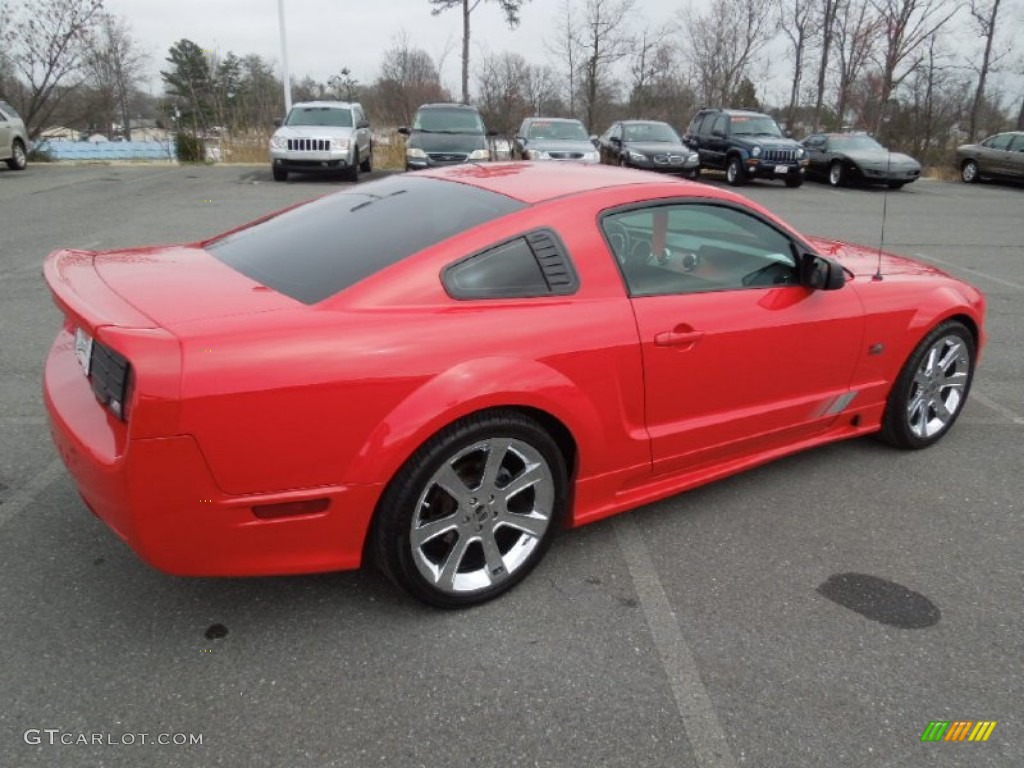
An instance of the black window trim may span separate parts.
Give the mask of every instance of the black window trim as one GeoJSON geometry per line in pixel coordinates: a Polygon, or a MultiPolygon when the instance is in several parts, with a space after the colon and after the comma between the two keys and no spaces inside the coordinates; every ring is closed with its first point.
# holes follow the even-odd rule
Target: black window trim
{"type": "MultiPolygon", "coordinates": [[[[647,201],[630,203],[603,210],[598,214],[597,225],[611,257],[617,269],[627,296],[631,299],[654,298],[665,296],[680,296],[691,295],[680,293],[650,294],[634,294],[630,287],[621,264],[609,239],[604,224],[604,218],[633,211],[681,205],[700,205],[725,208],[746,214],[776,231],[790,243],[794,260],[798,265],[802,253],[816,253],[815,249],[793,233],[782,228],[756,211],[731,201],[709,198],[666,198],[655,201],[647,201]]],[[[717,289],[706,293],[742,290],[753,290],[775,288],[779,286],[757,285],[717,289]]]]}
{"type": "Polygon", "coordinates": [[[556,231],[548,227],[536,227],[505,238],[480,249],[445,266],[439,275],[443,289],[449,297],[458,301],[487,301],[517,299],[548,298],[574,295],[578,292],[580,284],[578,273],[567,248],[556,231]],[[460,266],[487,253],[510,244],[520,239],[525,241],[537,264],[538,269],[549,289],[542,293],[507,293],[483,295],[461,291],[450,284],[449,275],[460,266]],[[571,280],[567,286],[553,289],[537,256],[536,250],[530,242],[529,237],[535,234],[543,234],[550,237],[561,256],[571,280]]]}

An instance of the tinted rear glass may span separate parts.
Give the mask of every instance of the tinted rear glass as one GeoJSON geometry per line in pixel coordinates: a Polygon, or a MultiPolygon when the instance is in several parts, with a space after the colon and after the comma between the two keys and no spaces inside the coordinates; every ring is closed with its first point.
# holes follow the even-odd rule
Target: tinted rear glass
{"type": "Polygon", "coordinates": [[[363,184],[311,202],[238,232],[204,243],[204,247],[215,257],[250,278],[305,303],[314,304],[411,255],[470,228],[525,207],[521,201],[460,183],[403,175],[363,184]]]}

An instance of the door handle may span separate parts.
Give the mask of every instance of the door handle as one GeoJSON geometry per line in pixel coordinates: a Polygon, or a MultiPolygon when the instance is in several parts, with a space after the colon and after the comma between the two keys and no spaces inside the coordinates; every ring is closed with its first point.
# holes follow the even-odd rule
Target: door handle
{"type": "Polygon", "coordinates": [[[686,326],[681,326],[676,329],[671,331],[664,331],[656,334],[654,340],[656,346],[674,347],[683,348],[690,348],[696,344],[704,335],[703,331],[694,330],[686,326]]]}

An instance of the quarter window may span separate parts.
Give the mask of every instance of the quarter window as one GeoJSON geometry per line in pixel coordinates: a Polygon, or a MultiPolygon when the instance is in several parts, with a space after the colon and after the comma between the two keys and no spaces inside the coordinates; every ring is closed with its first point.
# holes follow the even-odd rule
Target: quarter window
{"type": "Polygon", "coordinates": [[[575,272],[559,239],[550,230],[540,230],[502,243],[451,265],[444,270],[442,278],[445,289],[453,298],[462,299],[497,298],[521,298],[574,293],[577,284],[575,272]]]}
{"type": "Polygon", "coordinates": [[[648,296],[757,288],[797,283],[795,248],[787,236],[759,218],[730,206],[702,204],[678,204],[631,210],[606,215],[602,220],[602,227],[632,296],[648,296]]]}

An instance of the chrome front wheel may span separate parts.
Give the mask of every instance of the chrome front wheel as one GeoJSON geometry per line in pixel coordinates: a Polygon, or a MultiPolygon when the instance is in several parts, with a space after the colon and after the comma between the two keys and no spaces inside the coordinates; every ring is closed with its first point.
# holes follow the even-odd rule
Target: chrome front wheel
{"type": "Polygon", "coordinates": [[[955,321],[940,325],[922,341],[905,365],[890,395],[883,424],[883,439],[902,448],[924,448],[939,440],[951,427],[962,410],[972,381],[975,355],[975,344],[972,334],[963,324],[955,321]]]}

